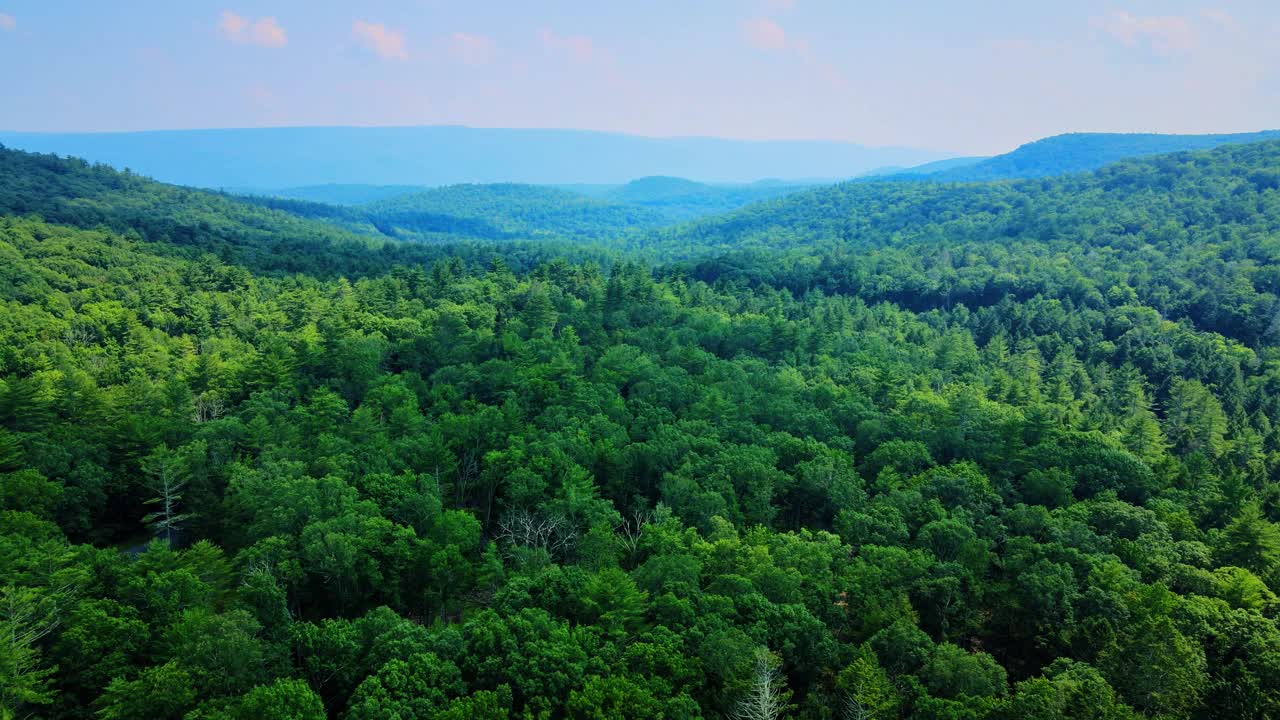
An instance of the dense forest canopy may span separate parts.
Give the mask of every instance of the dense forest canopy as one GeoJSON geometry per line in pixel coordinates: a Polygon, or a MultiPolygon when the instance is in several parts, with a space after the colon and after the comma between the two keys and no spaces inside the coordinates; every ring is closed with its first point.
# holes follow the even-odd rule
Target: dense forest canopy
{"type": "Polygon", "coordinates": [[[252,193],[239,198],[246,202],[287,212],[304,218],[324,221],[346,230],[424,242],[450,242],[462,237],[483,241],[542,240],[553,238],[577,243],[608,240],[612,242],[650,230],[735,210],[759,201],[795,193],[807,186],[778,182],[766,182],[747,185],[711,185],[678,178],[643,178],[624,185],[578,185],[558,187],[506,183],[459,185],[398,191],[393,187],[363,186],[325,186],[304,192],[252,193]],[[354,203],[341,199],[363,195],[378,197],[370,202],[354,203]]]}
{"type": "MultiPolygon", "coordinates": [[[[489,226],[492,239],[508,239],[512,235],[570,234],[576,237],[601,237],[621,234],[634,227],[657,227],[734,210],[754,202],[778,197],[803,189],[807,184],[769,180],[746,184],[709,184],[675,177],[645,177],[620,185],[573,184],[558,186],[539,186],[510,183],[448,186],[441,188],[370,185],[325,185],[269,190],[242,190],[265,205],[272,199],[306,201],[298,206],[281,204],[282,209],[295,209],[302,214],[347,218],[394,230],[394,223],[378,222],[384,212],[393,215],[408,214],[411,226],[420,214],[449,219],[462,228],[467,220],[475,227],[486,227],[477,220],[497,220],[489,226]],[[346,209],[313,208],[310,203],[342,206],[346,209]]],[[[432,231],[450,230],[442,219],[432,231]]]]}
{"type": "Polygon", "coordinates": [[[582,242],[543,238],[538,244],[511,240],[498,247],[487,238],[455,233],[434,237],[432,242],[392,242],[363,215],[348,208],[307,201],[264,197],[240,197],[218,192],[175,186],[78,160],[0,148],[0,215],[37,216],[47,221],[85,228],[104,228],[152,243],[153,252],[191,257],[209,255],[259,274],[299,273],[323,277],[372,275],[399,266],[423,265],[445,257],[481,262],[497,252],[520,269],[553,258],[581,259],[600,256],[582,242]]]}
{"type": "Polygon", "coordinates": [[[466,235],[500,240],[524,237],[555,236],[595,240],[624,233],[633,228],[657,227],[664,224],[664,218],[658,213],[643,207],[610,202],[551,187],[515,184],[490,184],[486,185],[457,185],[405,194],[372,203],[362,208],[375,224],[391,233],[404,232],[431,235],[466,235]]]}
{"type": "Polygon", "coordinates": [[[856,183],[815,190],[681,228],[597,243],[402,242],[223,195],[180,189],[75,161],[0,151],[0,653],[0,710],[6,718],[746,718],[1183,719],[1280,717],[1280,432],[1280,142],[1125,162],[1088,175],[987,185],[856,183]]]}
{"type": "Polygon", "coordinates": [[[425,187],[413,185],[374,185],[345,183],[347,184],[334,184],[310,185],[275,189],[249,188],[239,189],[244,194],[277,197],[319,203],[344,206],[362,205],[409,193],[423,191],[425,187]]]}
{"type": "Polygon", "coordinates": [[[749,184],[731,185],[715,185],[672,177],[653,176],[634,180],[624,185],[604,189],[592,194],[616,203],[638,206],[656,212],[669,223],[682,222],[705,216],[728,212],[753,203],[794,193],[804,188],[806,184],[783,181],[761,181],[749,184]]]}

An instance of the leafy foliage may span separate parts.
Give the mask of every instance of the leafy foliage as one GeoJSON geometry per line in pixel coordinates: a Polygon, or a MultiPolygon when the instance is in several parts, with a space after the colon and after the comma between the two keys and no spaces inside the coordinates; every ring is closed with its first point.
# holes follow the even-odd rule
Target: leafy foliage
{"type": "Polygon", "coordinates": [[[617,235],[633,228],[654,227],[663,224],[663,218],[655,212],[639,207],[590,198],[563,190],[543,186],[512,184],[489,184],[485,185],[457,185],[404,194],[370,204],[361,208],[372,224],[389,235],[455,235],[497,240],[537,237],[564,237],[596,240],[617,235]]]}
{"type": "Polygon", "coordinates": [[[673,239],[700,242],[708,260],[659,268],[447,246],[372,248],[275,211],[50,158],[6,153],[5,207],[33,215],[0,218],[0,647],[4,713],[57,718],[439,717],[1152,718],[1280,717],[1280,493],[1280,364],[1274,334],[1279,145],[1261,144],[1122,164],[1088,177],[964,188],[858,184],[807,194],[654,239],[644,252],[683,255],[673,239]],[[275,240],[299,228],[309,253],[289,275],[275,240]],[[224,218],[207,229],[184,219],[203,203],[224,218]],[[154,234],[163,226],[194,228],[190,244],[154,234]],[[155,539],[145,518],[172,520],[155,539]]]}
{"type": "Polygon", "coordinates": [[[803,184],[774,181],[761,181],[750,184],[728,185],[714,185],[673,177],[652,176],[638,179],[621,186],[606,189],[599,197],[613,202],[638,206],[658,213],[669,222],[682,222],[705,216],[728,212],[753,203],[788,195],[804,188],[803,184]]]}

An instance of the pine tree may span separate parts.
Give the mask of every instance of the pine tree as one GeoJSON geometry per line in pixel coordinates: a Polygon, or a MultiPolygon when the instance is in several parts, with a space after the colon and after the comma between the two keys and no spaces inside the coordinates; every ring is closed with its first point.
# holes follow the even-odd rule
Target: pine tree
{"type": "Polygon", "coordinates": [[[558,316],[544,285],[536,281],[530,288],[523,310],[523,319],[529,330],[531,336],[545,335],[551,333],[555,326],[558,316]]]}
{"type": "Polygon", "coordinates": [[[1219,551],[1221,564],[1242,567],[1253,571],[1265,579],[1280,565],[1280,528],[1266,520],[1257,504],[1249,504],[1224,530],[1219,551]]]}
{"type": "Polygon", "coordinates": [[[1153,465],[1163,457],[1168,448],[1168,442],[1152,409],[1152,404],[1139,381],[1133,380],[1126,389],[1127,400],[1125,409],[1129,414],[1123,421],[1120,429],[1122,442],[1128,450],[1148,464],[1153,465]]]}
{"type": "Polygon", "coordinates": [[[1166,432],[1176,449],[1184,455],[1200,452],[1215,458],[1224,451],[1227,428],[1227,418],[1221,404],[1202,383],[1196,380],[1177,380],[1171,389],[1166,416],[1166,432]]]}
{"type": "Polygon", "coordinates": [[[0,587],[0,717],[26,717],[22,713],[31,706],[52,703],[54,696],[49,686],[54,669],[41,666],[39,646],[40,641],[58,626],[58,616],[55,607],[34,588],[11,586],[0,587]]]}

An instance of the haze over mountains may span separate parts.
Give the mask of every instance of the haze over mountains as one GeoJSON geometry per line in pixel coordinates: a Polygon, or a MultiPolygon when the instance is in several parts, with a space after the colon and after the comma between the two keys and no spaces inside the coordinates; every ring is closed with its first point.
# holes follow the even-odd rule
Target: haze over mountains
{"type": "Polygon", "coordinates": [[[431,2],[109,3],[0,0],[0,61],[9,103],[0,104],[0,720],[1280,720],[1280,128],[1280,1],[875,3],[763,0],[707,2],[431,2]]]}
{"type": "Polygon", "coordinates": [[[898,178],[923,179],[944,182],[968,182],[1040,177],[1095,170],[1116,161],[1167,153],[1210,149],[1224,145],[1249,143],[1280,139],[1280,129],[1252,133],[1181,135],[1142,133],[1071,133],[1053,136],[1023,145],[1011,152],[989,158],[973,158],[968,162],[954,160],[931,163],[897,174],[898,178]]]}
{"type": "Polygon", "coordinates": [[[797,179],[842,179],[883,166],[910,166],[947,157],[949,153],[905,148],[873,148],[845,142],[799,141],[746,141],[711,138],[655,138],[579,130],[487,129],[452,126],[421,127],[313,127],[195,130],[68,134],[50,133],[0,133],[0,144],[24,150],[74,156],[131,170],[171,183],[218,188],[278,188],[331,183],[436,185],[503,182],[543,184],[616,184],[651,175],[681,176],[704,181],[747,182],[766,177],[797,179]]]}
{"type": "MultiPolygon", "coordinates": [[[[666,246],[721,246],[724,234],[745,220],[749,233],[774,244],[823,218],[822,207],[864,185],[933,184],[1054,176],[1099,168],[1116,160],[1279,138],[1279,131],[1227,135],[1067,134],[1044,139],[992,158],[954,158],[931,161],[903,171],[880,167],[826,193],[795,195],[830,183],[768,180],[745,183],[707,183],[666,175],[643,176],[625,183],[459,183],[433,187],[426,184],[335,183],[237,191],[241,198],[213,195],[199,202],[221,222],[229,214],[218,197],[320,223],[326,236],[334,232],[437,244],[458,241],[556,241],[633,244],[646,234],[692,221],[707,220],[681,235],[651,238],[666,246]],[[781,211],[783,222],[769,220],[781,211]],[[691,239],[709,232],[714,238],[691,239]]],[[[585,147],[598,142],[616,148],[647,139],[591,133],[528,131],[473,131],[462,128],[316,128],[304,130],[143,133],[123,135],[21,136],[19,142],[38,141],[63,154],[80,142],[129,153],[128,143],[175,150],[168,158],[142,151],[138,156],[178,171],[179,158],[194,159],[190,172],[232,178],[272,156],[308,155],[311,168],[329,163],[330,173],[348,173],[343,163],[353,162],[351,150],[324,153],[308,144],[336,132],[361,137],[371,156],[391,158],[390,172],[407,172],[417,151],[470,156],[451,165],[456,176],[502,172],[500,158],[483,154],[474,143],[484,136],[511,141],[548,140],[547,148],[577,148],[565,155],[580,158],[585,147]],[[465,147],[432,146],[423,139],[452,135],[471,139],[465,147]],[[402,152],[390,140],[397,137],[424,140],[402,152]],[[262,143],[268,134],[284,141],[272,150],[262,143]],[[224,173],[211,158],[230,157],[224,173]],[[201,152],[210,151],[202,170],[201,152]]],[[[697,139],[693,144],[725,151],[736,146],[742,168],[761,159],[757,144],[697,139]]],[[[577,172],[546,151],[541,172],[577,172]]],[[[248,186],[258,188],[293,171],[264,170],[248,186]]],[[[823,232],[840,236],[852,215],[841,213],[842,218],[823,232]]],[[[423,177],[447,177],[428,162],[423,177]]],[[[137,169],[144,166],[128,160],[108,163],[137,169]]],[[[653,157],[650,162],[671,164],[671,158],[653,157]]],[[[25,210],[48,213],[54,209],[32,207],[25,210]]],[[[868,190],[878,197],[890,190],[868,190]]],[[[128,206],[113,199],[107,206],[128,206]]]]}
{"type": "MultiPolygon", "coordinates": [[[[60,134],[0,132],[0,144],[24,150],[78,157],[133,171],[164,182],[344,206],[366,205],[435,187],[462,184],[552,185],[580,196],[650,211],[649,215],[630,213],[625,227],[681,222],[730,210],[820,184],[855,178],[863,182],[917,180],[940,182],[972,182],[1049,176],[1097,169],[1117,160],[1280,138],[1280,131],[1200,135],[1072,133],[1043,138],[994,157],[945,157],[945,153],[899,148],[871,148],[844,142],[741,141],[711,138],[654,138],[578,130],[493,129],[435,126],[427,127],[315,127],[60,134]]],[[[527,191],[504,188],[498,194],[510,199],[527,191]]]]}

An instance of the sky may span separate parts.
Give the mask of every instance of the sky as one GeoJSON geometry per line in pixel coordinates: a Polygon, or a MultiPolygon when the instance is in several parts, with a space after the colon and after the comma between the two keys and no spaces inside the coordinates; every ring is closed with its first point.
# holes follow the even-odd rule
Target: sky
{"type": "Polygon", "coordinates": [[[822,139],[973,154],[1000,153],[1032,139],[1070,131],[1238,132],[1280,127],[1280,3],[1275,0],[967,0],[675,0],[365,0],[361,2],[206,0],[0,0],[0,130],[60,132],[315,125],[436,125],[590,129],[656,136],[710,136],[747,139],[822,139]]]}

